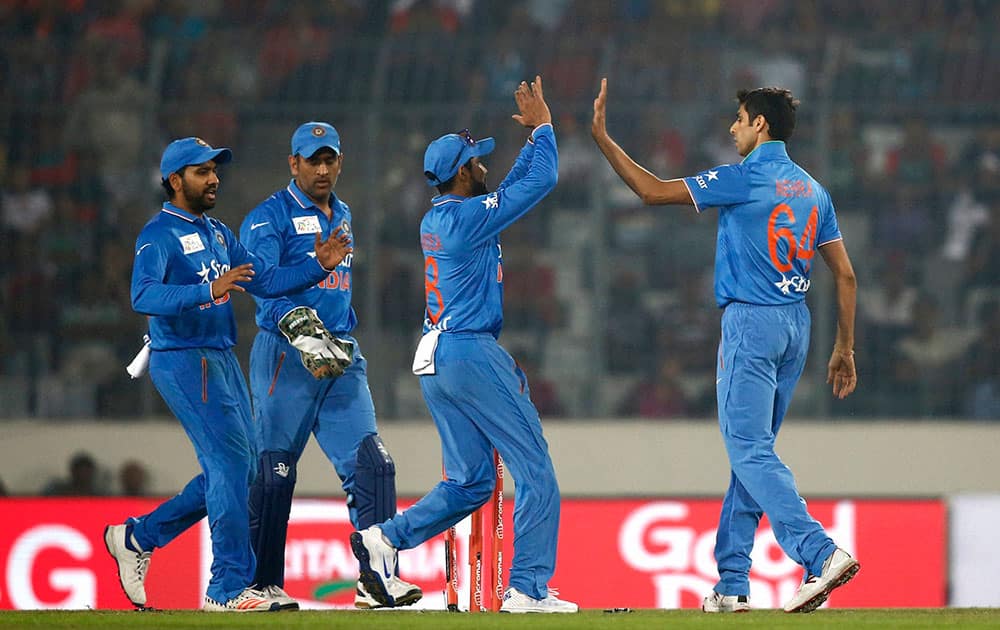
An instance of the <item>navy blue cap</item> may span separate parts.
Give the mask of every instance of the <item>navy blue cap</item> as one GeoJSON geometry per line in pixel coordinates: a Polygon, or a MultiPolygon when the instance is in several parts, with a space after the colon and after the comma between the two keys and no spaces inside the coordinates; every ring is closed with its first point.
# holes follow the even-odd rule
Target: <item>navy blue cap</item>
{"type": "Polygon", "coordinates": [[[327,123],[314,121],[305,123],[298,127],[291,138],[291,151],[293,156],[298,155],[308,159],[312,157],[320,148],[328,148],[333,150],[336,154],[340,156],[340,141],[339,134],[333,126],[327,123]]]}
{"type": "Polygon", "coordinates": [[[219,164],[230,162],[232,158],[232,151],[227,148],[221,148],[215,149],[203,140],[196,137],[188,137],[172,141],[164,151],[161,159],[160,170],[163,180],[167,180],[171,174],[179,171],[186,166],[200,164],[212,160],[219,164]]]}
{"type": "Polygon", "coordinates": [[[466,129],[462,134],[452,133],[444,135],[430,143],[425,151],[424,162],[424,174],[429,185],[434,186],[439,185],[453,178],[461,166],[474,157],[481,157],[487,155],[495,149],[495,140],[491,137],[478,140],[473,140],[466,129]]]}

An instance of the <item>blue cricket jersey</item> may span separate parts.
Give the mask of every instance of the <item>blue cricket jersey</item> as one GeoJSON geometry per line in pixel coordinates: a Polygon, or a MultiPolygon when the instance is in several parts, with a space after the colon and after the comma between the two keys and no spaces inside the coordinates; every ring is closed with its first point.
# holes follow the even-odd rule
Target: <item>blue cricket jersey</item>
{"type": "Polygon", "coordinates": [[[194,348],[228,349],[236,344],[236,327],[229,294],[212,300],[210,284],[234,266],[252,262],[255,274],[250,282],[240,285],[254,295],[277,296],[317,282],[329,273],[315,259],[282,269],[269,264],[244,247],[224,223],[207,215],[199,217],[185,211],[170,203],[165,203],[161,211],[146,224],[137,239],[131,285],[131,298],[134,311],[148,316],[152,350],[170,350],[194,348]]]}
{"type": "Polygon", "coordinates": [[[502,256],[499,234],[543,199],[556,185],[558,174],[558,152],[552,124],[544,124],[536,128],[518,156],[512,169],[493,193],[467,198],[448,194],[436,197],[421,223],[421,243],[425,261],[425,292],[426,306],[423,333],[436,329],[446,332],[488,332],[498,339],[502,326],[503,279],[502,256]]]}
{"type": "Polygon", "coordinates": [[[732,302],[762,305],[782,305],[802,301],[809,288],[812,260],[819,247],[842,238],[830,196],[820,184],[788,157],[784,141],[770,141],[761,144],[736,165],[722,165],[683,179],[699,212],[706,207],[719,207],[719,212],[714,284],[716,300],[720,308],[732,302]]]}
{"type": "MultiPolygon", "coordinates": [[[[333,216],[329,219],[299,188],[293,179],[286,188],[273,194],[250,212],[241,226],[240,237],[245,246],[271,265],[290,265],[303,264],[314,255],[314,234],[319,231],[324,239],[338,227],[352,238],[350,208],[331,192],[330,204],[333,216]]],[[[350,333],[357,324],[357,317],[351,305],[352,293],[352,254],[348,254],[338,267],[317,283],[294,293],[271,299],[255,296],[257,304],[256,319],[258,328],[279,334],[277,322],[297,305],[314,308],[328,330],[335,335],[350,333]]]]}

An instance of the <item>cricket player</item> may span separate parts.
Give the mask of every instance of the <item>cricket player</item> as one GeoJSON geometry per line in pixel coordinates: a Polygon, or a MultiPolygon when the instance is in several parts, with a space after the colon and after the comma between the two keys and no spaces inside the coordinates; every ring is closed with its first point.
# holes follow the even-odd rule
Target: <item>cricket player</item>
{"type": "Polygon", "coordinates": [[[743,160],[740,164],[718,166],[691,177],[663,181],[633,161],[609,136],[606,127],[607,79],[603,79],[594,106],[592,135],[605,157],[621,178],[647,204],[692,204],[698,212],[708,207],[719,207],[714,283],[716,300],[723,312],[717,366],[717,396],[720,427],[731,466],[731,480],[721,511],[715,550],[720,580],[703,602],[704,612],[748,612],[750,556],[760,516],[765,513],[784,552],[805,568],[805,578],[796,595],[783,607],[786,612],[810,612],[824,603],[832,590],[848,582],[859,571],[859,563],[835,543],[807,510],[788,467],[775,454],[774,443],[806,360],[810,334],[810,315],[805,302],[814,255],[818,249],[833,274],[837,289],[838,329],[827,372],[835,396],[842,399],[854,391],[857,382],[853,351],[856,280],[827,190],[788,157],[785,142],[794,131],[797,102],[787,89],[765,88],[739,92],[737,116],[729,131],[743,160]]]}
{"type": "MultiPolygon", "coordinates": [[[[350,252],[349,237],[339,230],[323,241],[317,233],[313,240],[315,258],[281,268],[267,263],[242,246],[228,226],[206,214],[215,206],[219,180],[216,166],[232,160],[229,148],[213,148],[197,137],[174,140],[163,153],[159,170],[169,199],[143,229],[137,240],[131,287],[133,309],[149,317],[150,348],[149,372],[156,387],[191,439],[202,471],[182,491],[149,514],[129,519],[125,524],[105,527],[105,547],[117,562],[120,582],[131,603],[141,608],[147,603],[144,583],[153,549],[163,546],[204,517],[208,515],[213,557],[210,580],[204,600],[205,610],[247,612],[278,610],[281,603],[252,586],[256,566],[249,539],[248,488],[256,472],[250,409],[246,383],[232,348],[236,342],[236,328],[230,297],[231,291],[276,296],[303,289],[327,277],[350,252]]],[[[291,327],[284,325],[296,338],[296,347],[309,354],[315,363],[331,366],[337,364],[337,351],[315,327],[291,327]]]]}
{"type": "MultiPolygon", "coordinates": [[[[330,274],[316,284],[288,296],[273,298],[255,296],[258,328],[250,359],[250,384],[254,409],[256,443],[259,459],[258,474],[250,490],[250,535],[257,559],[256,586],[281,601],[284,608],[299,608],[283,589],[285,540],[296,476],[296,466],[311,433],[334,466],[346,494],[351,523],[361,530],[396,515],[395,466],[377,431],[375,411],[366,373],[366,361],[351,333],[358,320],[352,305],[352,253],[330,274]],[[341,370],[316,372],[293,358],[297,353],[279,327],[282,319],[296,312],[329,330],[345,354],[341,370]]],[[[270,196],[246,216],[241,229],[241,241],[267,264],[304,264],[312,255],[313,234],[351,233],[351,209],[334,192],[343,162],[339,135],[334,127],[324,122],[306,122],[293,133],[288,163],[292,179],[286,187],[270,196]]],[[[360,608],[378,608],[384,606],[368,594],[359,580],[354,603],[360,608]]],[[[423,596],[419,588],[411,583],[394,605],[411,605],[423,596]]]]}
{"type": "Polygon", "coordinates": [[[502,326],[502,257],[499,234],[542,200],[557,183],[558,155],[549,109],[544,99],[540,76],[530,86],[523,81],[514,95],[520,113],[513,119],[532,130],[511,171],[492,194],[486,186],[487,168],[480,159],[494,150],[494,139],[474,140],[468,131],[442,136],[429,145],[424,156],[424,176],[440,192],[421,222],[421,240],[425,261],[426,311],[422,336],[414,362],[414,372],[420,375],[421,389],[440,436],[446,478],[405,513],[351,535],[352,548],[360,563],[362,581],[373,598],[387,605],[406,592],[394,575],[397,549],[411,549],[453,525],[487,502],[495,483],[492,450],[497,449],[515,480],[514,555],[500,612],[576,613],[577,604],[561,600],[547,586],[555,568],[560,506],[560,497],[554,469],[523,371],[497,342],[502,326]]]}

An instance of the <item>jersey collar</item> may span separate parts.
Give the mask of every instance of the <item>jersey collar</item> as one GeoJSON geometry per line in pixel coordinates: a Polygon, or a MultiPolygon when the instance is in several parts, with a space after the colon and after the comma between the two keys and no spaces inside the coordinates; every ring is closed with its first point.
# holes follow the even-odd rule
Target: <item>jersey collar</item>
{"type": "Polygon", "coordinates": [[[190,223],[194,223],[204,218],[204,214],[200,217],[180,208],[169,202],[164,202],[161,212],[177,217],[190,223]]]}
{"type": "MultiPolygon", "coordinates": [[[[286,189],[298,205],[303,209],[313,209],[321,213],[323,212],[313,202],[310,197],[303,192],[298,186],[294,178],[293,178],[286,189]]],[[[336,213],[339,205],[339,200],[336,195],[332,190],[330,196],[330,201],[331,211],[336,213]]]]}
{"type": "Polygon", "coordinates": [[[432,198],[432,206],[437,207],[441,206],[447,203],[456,202],[460,203],[467,198],[456,195],[448,193],[449,194],[440,195],[432,198]]]}
{"type": "Polygon", "coordinates": [[[779,159],[783,158],[788,159],[785,141],[772,140],[760,144],[743,159],[740,164],[759,161],[779,159]]]}

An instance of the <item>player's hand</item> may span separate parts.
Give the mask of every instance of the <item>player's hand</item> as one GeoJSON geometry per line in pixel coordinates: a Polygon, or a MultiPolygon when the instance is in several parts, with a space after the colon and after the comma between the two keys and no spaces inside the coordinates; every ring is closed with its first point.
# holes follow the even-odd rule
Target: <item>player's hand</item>
{"type": "Polygon", "coordinates": [[[211,293],[213,300],[220,298],[231,291],[244,292],[246,290],[237,283],[251,282],[254,274],[252,263],[246,263],[230,269],[211,283],[211,293]]]}
{"type": "Polygon", "coordinates": [[[828,364],[828,370],[827,383],[833,386],[833,395],[840,399],[844,399],[855,390],[857,383],[857,376],[853,351],[846,351],[835,348],[828,364]]]}
{"type": "Polygon", "coordinates": [[[278,327],[293,347],[299,350],[303,365],[317,379],[335,378],[341,376],[353,361],[354,343],[333,337],[313,309],[300,305],[287,313],[279,320],[278,327]]]}
{"type": "Polygon", "coordinates": [[[520,113],[511,116],[514,120],[525,127],[533,129],[539,125],[552,122],[550,111],[544,99],[541,76],[536,75],[535,79],[530,85],[523,80],[514,93],[516,103],[520,113]]]}
{"type": "Polygon", "coordinates": [[[606,78],[602,78],[600,90],[598,95],[593,102],[593,110],[594,110],[591,129],[592,136],[595,140],[599,140],[607,136],[606,123],[607,80],[606,78]]]}
{"type": "Polygon", "coordinates": [[[342,229],[338,227],[325,241],[321,239],[320,233],[316,232],[314,248],[317,260],[325,269],[332,270],[338,266],[344,259],[347,255],[353,251],[350,238],[347,234],[343,233],[342,229]]]}

